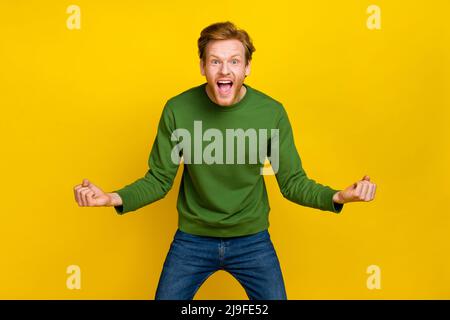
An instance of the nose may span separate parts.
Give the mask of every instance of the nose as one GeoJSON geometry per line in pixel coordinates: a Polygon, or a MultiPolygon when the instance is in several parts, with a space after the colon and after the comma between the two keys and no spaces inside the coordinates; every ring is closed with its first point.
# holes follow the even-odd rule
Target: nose
{"type": "Polygon", "coordinates": [[[227,63],[226,62],[222,64],[221,73],[224,75],[228,75],[229,73],[229,71],[227,63]]]}

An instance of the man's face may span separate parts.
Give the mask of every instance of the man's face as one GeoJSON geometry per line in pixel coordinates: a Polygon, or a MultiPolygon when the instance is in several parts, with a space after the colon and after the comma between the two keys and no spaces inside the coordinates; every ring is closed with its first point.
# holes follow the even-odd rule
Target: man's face
{"type": "Polygon", "coordinates": [[[250,72],[250,62],[246,65],[245,56],[245,49],[242,43],[238,40],[233,39],[231,40],[218,40],[210,41],[206,47],[204,61],[200,61],[201,74],[206,77],[207,83],[206,89],[209,97],[217,104],[223,106],[228,106],[237,103],[245,93],[245,89],[243,85],[245,78],[250,72]]]}

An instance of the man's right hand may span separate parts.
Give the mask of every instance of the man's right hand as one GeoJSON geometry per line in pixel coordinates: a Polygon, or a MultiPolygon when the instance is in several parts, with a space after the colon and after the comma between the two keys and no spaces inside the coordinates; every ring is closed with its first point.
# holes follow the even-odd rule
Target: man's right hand
{"type": "Polygon", "coordinates": [[[91,183],[88,179],[83,179],[82,184],[76,185],[74,188],[74,193],[76,201],[79,206],[87,206],[91,207],[102,206],[115,206],[123,204],[119,195],[115,193],[107,193],[103,192],[100,188],[91,183]]]}

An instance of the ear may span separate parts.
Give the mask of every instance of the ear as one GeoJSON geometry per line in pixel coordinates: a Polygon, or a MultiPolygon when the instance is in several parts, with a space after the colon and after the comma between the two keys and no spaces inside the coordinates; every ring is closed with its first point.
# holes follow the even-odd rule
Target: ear
{"type": "Polygon", "coordinates": [[[205,76],[204,64],[202,59],[200,59],[200,67],[201,75],[204,76],[205,76]]]}
{"type": "Polygon", "coordinates": [[[250,60],[245,67],[245,76],[246,76],[250,75],[251,67],[251,60],[250,60]]]}

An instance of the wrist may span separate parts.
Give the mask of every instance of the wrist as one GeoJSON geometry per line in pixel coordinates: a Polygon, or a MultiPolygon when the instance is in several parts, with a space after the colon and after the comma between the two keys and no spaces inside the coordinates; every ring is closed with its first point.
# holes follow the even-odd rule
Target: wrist
{"type": "Polygon", "coordinates": [[[108,206],[117,206],[122,205],[122,200],[119,194],[117,193],[108,193],[109,201],[108,206]]]}
{"type": "Polygon", "coordinates": [[[332,198],[334,202],[340,204],[344,204],[345,202],[342,198],[341,191],[336,192],[333,196],[333,198],[332,198]]]}

